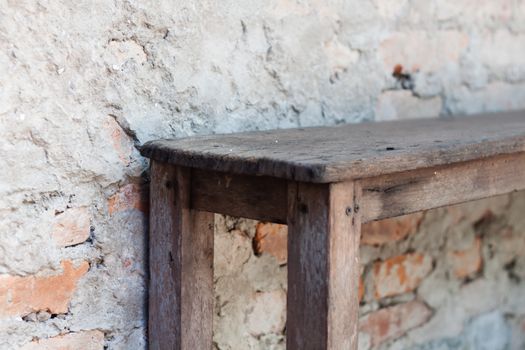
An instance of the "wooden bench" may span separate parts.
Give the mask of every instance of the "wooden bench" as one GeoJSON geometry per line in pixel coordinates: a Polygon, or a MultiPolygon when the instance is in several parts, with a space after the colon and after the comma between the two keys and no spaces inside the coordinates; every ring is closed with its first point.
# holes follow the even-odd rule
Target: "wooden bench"
{"type": "Polygon", "coordinates": [[[151,349],[212,349],[213,289],[213,249],[214,213],[218,213],[280,223],[288,224],[288,284],[286,337],[288,350],[357,349],[359,257],[360,229],[362,223],[505,193],[525,189],[525,111],[460,118],[369,123],[328,127],[268,131],[153,141],[144,145],[140,152],[151,159],[150,275],[149,294],[149,341],[151,349]]]}

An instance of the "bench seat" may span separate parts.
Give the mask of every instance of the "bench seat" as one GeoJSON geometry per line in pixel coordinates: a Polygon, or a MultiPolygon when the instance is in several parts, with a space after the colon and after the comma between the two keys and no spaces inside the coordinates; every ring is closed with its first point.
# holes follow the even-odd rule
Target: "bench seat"
{"type": "Polygon", "coordinates": [[[151,349],[213,349],[213,245],[214,213],[226,214],[288,225],[288,288],[286,337],[288,350],[357,350],[358,320],[359,248],[362,223],[525,189],[525,110],[507,113],[463,117],[340,125],[336,126],[252,132],[223,135],[199,136],[174,140],[158,140],[145,143],[140,152],[151,160],[150,223],[149,344],[151,349]]]}

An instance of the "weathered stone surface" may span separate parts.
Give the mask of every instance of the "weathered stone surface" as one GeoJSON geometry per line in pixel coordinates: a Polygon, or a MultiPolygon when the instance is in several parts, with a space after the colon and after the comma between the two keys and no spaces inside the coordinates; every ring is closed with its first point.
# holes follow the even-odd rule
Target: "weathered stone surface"
{"type": "Polygon", "coordinates": [[[454,96],[451,102],[450,107],[452,112],[457,114],[461,113],[466,114],[472,114],[478,111],[495,111],[503,109],[514,110],[525,108],[525,84],[511,84],[500,82],[495,82],[490,84],[485,88],[481,90],[472,92],[464,87],[461,87],[454,91],[454,96]],[[476,104],[472,103],[477,100],[476,104]]]}
{"type": "Polygon", "coordinates": [[[281,289],[277,291],[267,292],[259,292],[254,294],[250,303],[253,307],[253,311],[247,315],[247,328],[251,335],[258,337],[264,334],[273,333],[281,333],[284,329],[286,316],[281,311],[286,308],[286,294],[281,289]]]}
{"type": "MultiPolygon", "coordinates": [[[[215,0],[139,2],[74,2],[60,1],[6,1],[0,7],[0,77],[0,110],[0,280],[15,283],[25,301],[15,307],[8,298],[0,298],[0,348],[15,349],[36,339],[55,338],[57,331],[77,333],[102,328],[108,335],[104,345],[111,349],[143,349],[146,345],[145,323],[147,208],[147,186],[147,164],[134,147],[152,139],[210,133],[320,125],[435,114],[466,113],[525,108],[525,68],[523,61],[525,26],[525,2],[512,0],[492,1],[459,0],[425,1],[391,0],[220,2],[215,0]],[[90,271],[79,279],[72,295],[58,302],[30,292],[51,278],[76,279],[89,263],[90,271]],[[392,74],[397,63],[408,76],[404,84],[392,74]],[[84,264],[59,271],[61,261],[88,261],[84,264]],[[50,304],[55,312],[68,310],[67,316],[48,318],[50,304]]],[[[491,200],[456,207],[457,211],[437,210],[427,217],[415,232],[407,226],[390,225],[393,234],[362,236],[374,245],[363,245],[363,313],[417,296],[436,310],[436,318],[382,347],[404,348],[462,331],[474,312],[487,312],[480,305],[506,310],[505,314],[521,313],[525,262],[522,236],[525,223],[523,194],[514,194],[497,203],[491,200]],[[437,267],[421,281],[419,289],[374,301],[374,263],[414,251],[431,257],[437,267]],[[470,249],[473,235],[480,235],[483,260],[480,272],[461,280],[452,275],[451,265],[445,262],[450,252],[470,249]],[[495,220],[491,224],[470,228],[489,208],[495,220]],[[452,226],[458,226],[460,233],[450,247],[452,226]]],[[[252,337],[245,324],[257,303],[253,293],[280,293],[286,289],[286,269],[282,243],[257,256],[252,247],[257,225],[250,221],[219,218],[216,235],[216,299],[215,339],[218,349],[285,349],[284,335],[280,327],[259,328],[271,332],[252,337]]],[[[272,320],[281,320],[286,311],[279,302],[271,309],[272,320]]],[[[362,346],[370,345],[370,337],[362,336],[362,346]]]]}
{"type": "Polygon", "coordinates": [[[69,246],[81,243],[88,239],[90,234],[90,224],[91,216],[89,210],[85,207],[68,209],[64,212],[57,215],[55,223],[52,230],[52,237],[56,244],[63,247],[69,246]]]}
{"type": "Polygon", "coordinates": [[[451,63],[457,63],[461,55],[468,45],[469,39],[465,33],[450,30],[448,31],[439,31],[431,34],[423,31],[414,31],[391,33],[380,45],[379,54],[384,64],[384,70],[392,72],[395,66],[399,64],[403,66],[407,72],[426,71],[436,71],[451,63]]]}
{"type": "Polygon", "coordinates": [[[519,54],[525,50],[525,35],[523,34],[516,35],[508,30],[502,29],[493,32],[485,32],[481,40],[480,50],[481,54],[480,60],[487,66],[502,67],[513,65],[524,65],[519,54]]]}
{"type": "Polygon", "coordinates": [[[83,331],[76,333],[69,333],[62,335],[45,339],[41,339],[35,340],[21,347],[20,350],[76,350],[80,349],[87,350],[100,350],[104,349],[104,333],[98,330],[94,330],[92,331],[83,331]]]}
{"type": "Polygon", "coordinates": [[[375,0],[374,2],[378,9],[378,13],[383,17],[390,19],[394,19],[405,11],[406,11],[409,0],[375,0]]]}
{"type": "Polygon", "coordinates": [[[462,250],[456,250],[449,253],[449,258],[451,261],[453,268],[453,272],[455,276],[459,278],[463,278],[473,274],[479,272],[482,266],[481,245],[481,239],[478,237],[472,240],[472,245],[466,249],[462,250]]]}
{"type": "Polygon", "coordinates": [[[253,242],[251,237],[255,237],[257,223],[247,220],[237,220],[230,218],[217,217],[214,261],[216,285],[216,293],[214,329],[215,339],[220,349],[224,348],[283,349],[285,344],[283,332],[286,315],[286,266],[281,266],[275,258],[269,254],[256,255],[252,247],[253,242]]]}
{"type": "Polygon", "coordinates": [[[396,338],[401,336],[410,330],[423,324],[429,320],[433,313],[425,304],[418,301],[411,301],[411,302],[382,309],[365,316],[360,322],[360,331],[367,333],[371,336],[371,342],[374,347],[379,345],[387,340],[396,338]]]}
{"type": "MultiPolygon", "coordinates": [[[[509,349],[511,332],[502,314],[496,311],[478,316],[466,324],[465,333],[455,337],[449,337],[442,339],[431,341],[420,346],[412,347],[413,350],[466,349],[499,350],[509,349]]],[[[519,349],[519,347],[511,347],[511,349],[519,349]]]]}
{"type": "Polygon", "coordinates": [[[375,112],[377,120],[396,120],[420,118],[434,118],[440,115],[442,107],[442,101],[440,97],[424,98],[426,99],[414,96],[412,92],[407,90],[393,90],[383,92],[379,97],[375,108],[375,112]]]}
{"type": "Polygon", "coordinates": [[[446,208],[447,214],[447,219],[451,219],[454,225],[464,221],[474,224],[485,218],[500,216],[505,214],[510,204],[510,196],[497,196],[484,200],[450,206],[446,208]]]}
{"type": "Polygon", "coordinates": [[[510,227],[505,227],[497,231],[488,238],[489,242],[493,247],[493,252],[504,264],[508,264],[517,258],[521,257],[525,257],[525,242],[523,229],[510,227]]]}

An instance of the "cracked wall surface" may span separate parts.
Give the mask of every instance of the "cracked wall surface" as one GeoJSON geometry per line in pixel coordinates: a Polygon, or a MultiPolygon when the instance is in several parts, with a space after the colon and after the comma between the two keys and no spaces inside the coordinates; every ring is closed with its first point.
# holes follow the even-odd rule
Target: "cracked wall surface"
{"type": "MultiPolygon", "coordinates": [[[[0,0],[0,239],[0,349],[41,349],[59,347],[98,349],[145,349],[145,253],[148,207],[148,165],[135,148],[150,139],[214,133],[465,114],[525,108],[525,0],[431,0],[368,0],[170,1],[0,0]]],[[[523,223],[524,194],[516,194],[371,226],[364,238],[360,348],[477,349],[523,348],[525,328],[524,290],[523,223]],[[386,330],[377,324],[394,325],[386,330]]],[[[285,228],[217,216],[215,345],[217,349],[284,349],[286,266],[284,251],[285,228]],[[233,283],[240,287],[234,294],[229,288],[233,283]]]]}

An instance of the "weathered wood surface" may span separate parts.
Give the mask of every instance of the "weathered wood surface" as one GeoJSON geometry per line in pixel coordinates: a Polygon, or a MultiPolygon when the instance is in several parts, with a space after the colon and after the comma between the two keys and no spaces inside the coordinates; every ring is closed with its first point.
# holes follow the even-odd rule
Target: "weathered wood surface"
{"type": "Polygon", "coordinates": [[[169,165],[152,162],[151,170],[150,247],[149,320],[149,349],[170,349],[183,350],[212,348],[213,293],[213,234],[214,225],[212,213],[190,210],[190,170],[169,165]]]}
{"type": "Polygon", "coordinates": [[[191,187],[191,204],[193,209],[219,213],[234,216],[277,223],[286,224],[287,212],[287,181],[282,179],[231,174],[193,169],[191,187]]]}
{"type": "MultiPolygon", "coordinates": [[[[435,167],[396,173],[358,180],[363,190],[361,204],[363,211],[363,223],[459,203],[507,193],[519,190],[525,190],[525,152],[524,152],[435,167]]],[[[275,178],[228,174],[193,169],[191,202],[194,209],[283,224],[287,224],[287,180],[275,178]]]]}
{"type": "Polygon", "coordinates": [[[288,196],[289,206],[287,327],[287,349],[294,350],[344,350],[357,349],[359,261],[360,222],[359,201],[359,188],[354,189],[354,182],[327,184],[290,183],[288,196]]]}
{"type": "Polygon", "coordinates": [[[150,262],[149,340],[151,349],[210,349],[212,344],[213,294],[213,216],[213,212],[289,224],[287,349],[357,349],[357,339],[360,224],[365,222],[525,189],[525,111],[505,114],[448,120],[427,120],[342,126],[334,128],[316,128],[202,137],[170,141],[155,141],[143,146],[142,153],[152,159],[150,262]]]}
{"type": "Polygon", "coordinates": [[[160,140],[146,143],[141,151],[144,156],[163,162],[202,169],[219,171],[237,174],[260,175],[283,178],[297,181],[326,183],[370,177],[416,169],[432,167],[502,154],[510,154],[525,151],[525,111],[480,116],[460,117],[452,119],[414,120],[346,125],[327,127],[281,130],[225,135],[215,135],[172,140],[160,140]]]}
{"type": "Polygon", "coordinates": [[[370,178],[359,181],[363,193],[362,204],[363,222],[382,219],[483,198],[525,189],[525,152],[514,154],[504,155],[444,166],[416,170],[370,178]]]}

